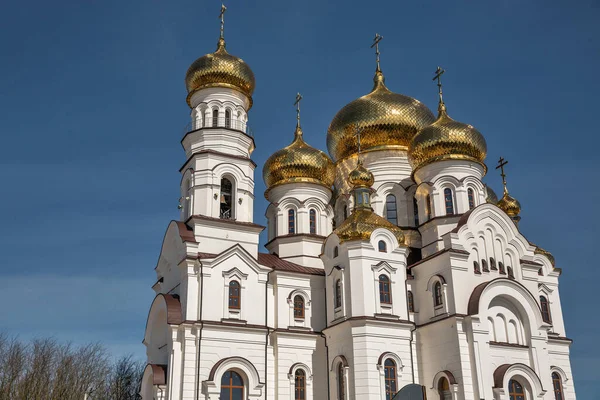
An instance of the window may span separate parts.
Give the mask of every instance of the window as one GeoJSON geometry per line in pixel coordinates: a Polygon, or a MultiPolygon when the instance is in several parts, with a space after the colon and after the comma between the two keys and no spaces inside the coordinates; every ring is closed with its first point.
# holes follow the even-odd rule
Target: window
{"type": "Polygon", "coordinates": [[[452,190],[450,188],[446,188],[445,190],[444,188],[444,199],[445,203],[446,215],[453,215],[454,213],[453,198],[452,190]]]}
{"type": "Polygon", "coordinates": [[[305,304],[304,299],[301,295],[296,295],[294,298],[293,302],[294,306],[294,318],[299,319],[304,319],[305,315],[305,304]]]}
{"type": "Polygon", "coordinates": [[[434,306],[438,307],[442,305],[443,304],[442,287],[441,283],[437,281],[434,285],[434,306]]]}
{"type": "Polygon", "coordinates": [[[506,267],[507,269],[508,276],[510,279],[514,279],[515,278],[514,273],[512,267],[508,266],[506,267]]]}
{"type": "Polygon", "coordinates": [[[397,381],[396,364],[393,360],[389,358],[385,360],[384,367],[385,387],[386,400],[392,400],[397,391],[397,381]]]}
{"type": "Polygon", "coordinates": [[[226,178],[221,178],[221,186],[220,209],[220,219],[233,219],[233,185],[231,181],[226,178]]]}
{"type": "Polygon", "coordinates": [[[394,195],[390,194],[386,196],[386,219],[390,222],[395,225],[397,225],[397,209],[396,198],[394,195]]]}
{"type": "Polygon", "coordinates": [[[505,265],[501,262],[499,262],[498,265],[500,274],[506,274],[504,266],[505,265]]]}
{"type": "Polygon", "coordinates": [[[339,250],[338,246],[335,246],[334,249],[333,257],[336,258],[339,256],[339,250]]]}
{"type": "Polygon", "coordinates": [[[291,209],[289,210],[288,211],[288,233],[290,234],[294,234],[295,232],[295,210],[291,209]]]}
{"type": "Polygon", "coordinates": [[[317,233],[316,222],[316,211],[313,209],[312,208],[309,212],[309,222],[310,232],[311,234],[315,234],[317,233]]]}
{"type": "Polygon", "coordinates": [[[231,128],[231,112],[228,110],[226,110],[225,113],[225,127],[227,128],[231,128]]]}
{"type": "Polygon", "coordinates": [[[216,109],[214,109],[212,115],[212,127],[217,127],[218,125],[218,110],[216,109]]]}
{"type": "Polygon", "coordinates": [[[344,371],[344,367],[341,361],[338,365],[337,372],[338,396],[338,400],[345,400],[345,384],[344,371]]]}
{"type": "Polygon", "coordinates": [[[380,240],[378,243],[378,248],[379,252],[387,252],[387,246],[385,242],[386,241],[380,240]]]}
{"type": "Polygon", "coordinates": [[[549,303],[546,297],[544,296],[540,296],[540,303],[541,307],[542,315],[544,322],[551,323],[551,317],[550,312],[549,303]]]}
{"type": "Polygon", "coordinates": [[[305,400],[306,398],[306,375],[304,371],[305,370],[299,369],[295,371],[295,395],[294,399],[297,400],[305,400]]]}
{"type": "Polygon", "coordinates": [[[415,226],[418,227],[419,225],[419,214],[418,203],[416,197],[413,197],[413,204],[414,222],[415,226]]]}
{"type": "Polygon", "coordinates": [[[541,276],[543,276],[543,270],[541,267],[538,271],[538,275],[541,276]]]}
{"type": "Polygon", "coordinates": [[[410,312],[414,312],[414,300],[412,291],[408,291],[407,293],[408,311],[410,312]]]}
{"type": "Polygon", "coordinates": [[[344,220],[347,219],[348,215],[348,206],[346,205],[344,205],[343,210],[343,218],[344,220]]]}
{"type": "Polygon", "coordinates": [[[482,258],[481,263],[483,272],[489,272],[489,270],[487,260],[483,259],[482,258]]]}
{"type": "Polygon", "coordinates": [[[221,381],[221,385],[220,400],[244,400],[244,383],[242,377],[236,372],[231,370],[227,370],[223,376],[221,381]]]}
{"type": "Polygon", "coordinates": [[[490,257],[490,266],[491,270],[497,270],[496,263],[495,259],[492,257],[490,257]]]}
{"type": "Polygon", "coordinates": [[[390,304],[392,303],[391,299],[390,286],[390,280],[387,276],[383,274],[379,276],[379,284],[380,302],[383,304],[390,304]]]}
{"type": "Polygon", "coordinates": [[[552,376],[553,387],[555,398],[555,400],[564,400],[564,396],[563,391],[561,379],[558,373],[554,372],[553,371],[552,376]]]}
{"type": "Polygon", "coordinates": [[[525,400],[526,398],[524,392],[523,386],[517,381],[513,379],[512,378],[509,382],[509,399],[512,400],[525,400]]]}
{"type": "Polygon", "coordinates": [[[335,284],[335,308],[338,308],[342,306],[342,288],[341,281],[338,279],[335,284]]]}
{"type": "Polygon", "coordinates": [[[470,210],[474,208],[475,208],[475,202],[473,189],[469,188],[468,191],[468,200],[469,208],[470,210]]]}
{"type": "Polygon", "coordinates": [[[442,377],[439,381],[438,385],[438,389],[439,395],[441,400],[452,400],[452,395],[450,391],[449,384],[448,380],[444,377],[442,377]]]}
{"type": "Polygon", "coordinates": [[[427,220],[431,219],[432,215],[431,200],[431,196],[428,194],[426,197],[426,214],[427,220]]]}
{"type": "Polygon", "coordinates": [[[240,309],[241,305],[241,290],[239,282],[238,282],[234,280],[229,283],[229,308],[232,309],[240,309]]]}
{"type": "Polygon", "coordinates": [[[473,261],[474,271],[476,274],[480,274],[481,273],[479,263],[477,261],[473,261]]]}

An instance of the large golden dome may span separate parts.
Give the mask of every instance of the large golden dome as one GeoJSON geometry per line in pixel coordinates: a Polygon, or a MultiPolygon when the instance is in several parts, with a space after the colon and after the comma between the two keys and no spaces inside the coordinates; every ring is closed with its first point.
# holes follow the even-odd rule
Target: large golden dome
{"type": "Polygon", "coordinates": [[[381,71],[377,70],[374,80],[374,86],[371,92],[349,103],[338,112],[330,124],[327,135],[327,145],[329,153],[335,162],[358,152],[356,133],[357,126],[361,131],[361,151],[365,151],[385,149],[407,149],[412,138],[420,129],[432,123],[436,119],[431,111],[421,102],[413,98],[392,92],[385,85],[385,80],[381,71]]]}
{"type": "Polygon", "coordinates": [[[189,105],[191,97],[196,91],[204,88],[215,87],[223,87],[232,88],[242,92],[252,100],[252,96],[255,86],[255,78],[253,73],[249,66],[241,59],[230,54],[226,51],[225,40],[220,37],[216,52],[207,54],[194,61],[187,71],[185,81],[186,87],[188,92],[187,101],[189,105]]]}
{"type": "Polygon", "coordinates": [[[335,166],[329,157],[323,152],[308,145],[303,139],[303,133],[301,128],[297,125],[295,133],[295,137],[292,143],[286,147],[276,152],[270,156],[264,165],[263,170],[263,178],[267,187],[267,193],[272,187],[284,184],[298,182],[315,183],[330,188],[333,184],[335,176],[335,166]]]}
{"type": "Polygon", "coordinates": [[[433,162],[455,159],[472,161],[481,164],[486,169],[484,162],[487,152],[487,147],[486,142],[482,134],[476,129],[473,126],[456,121],[449,117],[444,104],[440,103],[438,118],[430,125],[422,129],[412,140],[408,154],[411,165],[415,171],[420,168],[433,162]]]}

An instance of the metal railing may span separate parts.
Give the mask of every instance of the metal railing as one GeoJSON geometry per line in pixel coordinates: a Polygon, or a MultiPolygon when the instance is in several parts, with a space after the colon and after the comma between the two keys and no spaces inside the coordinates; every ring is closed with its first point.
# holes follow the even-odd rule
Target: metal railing
{"type": "Polygon", "coordinates": [[[238,120],[231,118],[209,118],[211,117],[200,120],[195,120],[187,124],[185,128],[185,133],[199,129],[204,128],[221,128],[230,129],[242,132],[249,136],[253,137],[253,134],[250,128],[246,122],[238,120]]]}

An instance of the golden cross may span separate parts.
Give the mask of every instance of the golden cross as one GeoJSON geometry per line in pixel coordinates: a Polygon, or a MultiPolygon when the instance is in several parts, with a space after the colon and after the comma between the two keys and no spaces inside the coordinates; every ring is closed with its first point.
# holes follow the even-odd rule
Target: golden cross
{"type": "Polygon", "coordinates": [[[439,66],[438,66],[436,70],[434,78],[431,80],[436,80],[437,78],[437,83],[439,95],[439,100],[442,105],[443,101],[443,97],[442,88],[441,77],[445,72],[446,71],[439,66]]]}
{"type": "Polygon", "coordinates": [[[383,36],[382,36],[377,33],[376,34],[373,40],[373,44],[370,46],[371,48],[375,47],[376,51],[376,57],[377,67],[377,71],[380,71],[380,60],[379,43],[383,38],[383,36]]]}
{"type": "Polygon", "coordinates": [[[300,127],[300,102],[303,98],[299,92],[298,92],[296,96],[294,106],[296,106],[297,118],[297,127],[300,127]]]}
{"type": "Polygon", "coordinates": [[[223,4],[222,3],[221,10],[219,16],[219,17],[221,21],[220,30],[220,38],[223,39],[224,37],[224,15],[227,9],[225,5],[223,4]]]}
{"type": "Polygon", "coordinates": [[[501,156],[498,162],[498,166],[496,166],[496,169],[501,169],[501,176],[503,180],[504,191],[506,191],[506,176],[504,170],[504,166],[508,164],[508,161],[504,161],[506,160],[502,157],[501,156]]]}
{"type": "Polygon", "coordinates": [[[358,137],[357,138],[358,146],[358,152],[359,160],[360,162],[361,147],[361,143],[360,139],[363,128],[360,128],[358,124],[359,123],[355,123],[355,132],[354,136],[358,137]]]}

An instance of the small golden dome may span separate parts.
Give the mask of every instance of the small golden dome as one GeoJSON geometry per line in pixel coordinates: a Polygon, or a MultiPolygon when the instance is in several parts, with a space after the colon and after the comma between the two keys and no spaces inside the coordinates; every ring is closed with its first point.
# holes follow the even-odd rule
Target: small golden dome
{"type": "Polygon", "coordinates": [[[515,198],[511,197],[506,189],[502,198],[498,201],[496,205],[506,213],[510,217],[515,217],[519,215],[521,210],[521,206],[519,202],[515,198]]]}
{"type": "Polygon", "coordinates": [[[422,129],[412,140],[408,154],[411,165],[415,171],[424,166],[437,161],[456,159],[473,161],[482,165],[486,171],[484,162],[487,152],[487,148],[485,140],[482,134],[476,129],[473,126],[455,121],[449,117],[442,102],[440,105],[438,118],[430,125],[422,129]]]}
{"type": "Polygon", "coordinates": [[[498,203],[498,198],[495,192],[487,185],[485,185],[486,195],[486,202],[494,205],[498,203]]]}
{"type": "Polygon", "coordinates": [[[549,260],[552,266],[555,267],[555,259],[553,255],[549,252],[546,250],[532,243],[529,243],[536,247],[535,251],[534,249],[534,254],[538,254],[546,256],[549,260]]]}
{"type": "Polygon", "coordinates": [[[187,71],[185,81],[188,94],[187,101],[189,106],[191,97],[196,91],[204,88],[215,87],[223,87],[232,88],[242,92],[252,101],[252,96],[255,86],[255,78],[253,73],[249,66],[241,59],[230,54],[226,51],[225,40],[220,37],[216,52],[207,54],[194,61],[187,71]]]}
{"type": "Polygon", "coordinates": [[[388,221],[384,218],[378,215],[369,209],[358,209],[353,211],[351,215],[343,221],[341,225],[333,231],[339,237],[340,243],[356,240],[360,240],[369,241],[371,235],[376,229],[381,228],[389,230],[396,238],[401,246],[405,243],[405,237],[402,229],[388,221]]]}
{"type": "Polygon", "coordinates": [[[420,129],[432,123],[436,119],[431,111],[422,103],[414,98],[391,92],[385,85],[385,78],[379,69],[374,77],[374,87],[370,93],[351,102],[342,108],[336,115],[330,124],[327,135],[327,144],[329,155],[336,161],[357,153],[358,149],[356,135],[356,128],[361,129],[361,151],[392,149],[407,149],[412,138],[420,129]]]}
{"type": "Polygon", "coordinates": [[[355,169],[351,171],[348,177],[349,182],[353,185],[354,188],[359,187],[365,187],[369,188],[373,185],[374,181],[374,177],[372,173],[364,167],[360,158],[355,169]]]}
{"type": "Polygon", "coordinates": [[[323,152],[308,145],[303,139],[302,129],[297,125],[295,133],[295,137],[292,143],[286,147],[272,154],[265,163],[263,169],[263,178],[267,187],[267,193],[272,187],[284,184],[298,182],[315,183],[326,187],[330,189],[333,184],[335,176],[335,166],[329,157],[323,152]]]}

